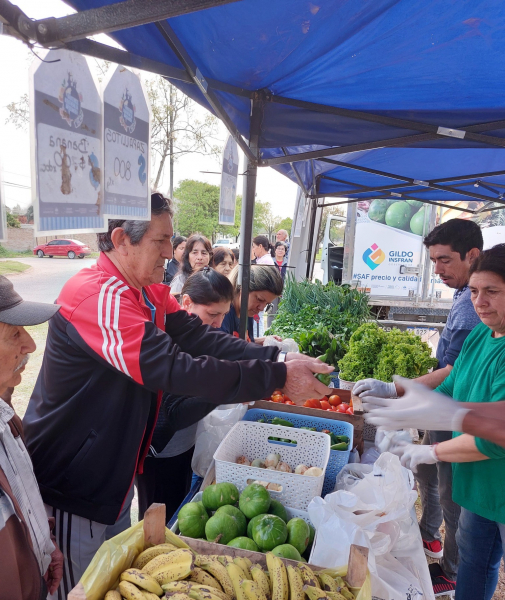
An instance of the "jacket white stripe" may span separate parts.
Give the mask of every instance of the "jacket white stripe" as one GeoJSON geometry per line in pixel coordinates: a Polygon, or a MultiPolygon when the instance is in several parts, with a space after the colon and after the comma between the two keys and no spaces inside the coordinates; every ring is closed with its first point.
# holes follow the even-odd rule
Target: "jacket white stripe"
{"type": "Polygon", "coordinates": [[[114,298],[114,293],[116,289],[124,283],[118,279],[114,284],[109,287],[107,291],[107,298],[105,320],[105,326],[108,332],[110,339],[110,344],[108,350],[110,356],[116,368],[121,371],[122,370],[120,366],[116,356],[114,352],[116,341],[113,328],[111,326],[111,314],[116,310],[116,306],[112,307],[112,302],[114,298]]]}
{"type": "Polygon", "coordinates": [[[117,354],[120,362],[123,368],[123,372],[127,375],[131,377],[123,357],[122,350],[123,341],[119,327],[120,301],[120,297],[121,293],[129,288],[126,284],[124,287],[118,289],[116,293],[115,300],[114,323],[114,330],[116,331],[118,339],[117,354]]]}
{"type": "Polygon", "coordinates": [[[102,285],[99,296],[98,303],[98,324],[101,330],[103,337],[104,341],[102,347],[102,352],[106,360],[112,365],[112,362],[108,354],[107,350],[107,346],[109,342],[107,334],[103,324],[103,306],[104,298],[106,291],[108,287],[112,282],[116,281],[116,277],[112,276],[107,282],[102,285]]]}

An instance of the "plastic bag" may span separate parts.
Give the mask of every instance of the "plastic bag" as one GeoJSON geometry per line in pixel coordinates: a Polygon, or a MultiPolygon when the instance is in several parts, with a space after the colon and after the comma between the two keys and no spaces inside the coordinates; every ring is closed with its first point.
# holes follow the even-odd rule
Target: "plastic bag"
{"type": "MultiPolygon", "coordinates": [[[[144,550],[144,539],[143,520],[103,543],[82,576],[80,582],[83,585],[87,600],[102,600],[106,592],[117,587],[121,573],[130,567],[137,555],[144,550]]],[[[188,545],[166,527],[165,532],[165,541],[182,548],[188,548],[188,545]]]]}
{"type": "Polygon", "coordinates": [[[369,567],[373,597],[383,600],[420,600],[433,599],[433,593],[416,518],[412,508],[418,495],[412,491],[412,473],[401,466],[398,458],[390,453],[383,453],[374,465],[346,465],[337,478],[338,491],[321,498],[313,499],[308,508],[309,515],[317,531],[310,562],[319,566],[333,568],[346,563],[351,543],[369,547],[369,567]]]}
{"type": "Polygon", "coordinates": [[[274,336],[266,336],[264,340],[263,346],[274,346],[278,347],[281,351],[299,353],[299,349],[298,345],[293,338],[287,338],[279,342],[274,336]]]}
{"type": "Polygon", "coordinates": [[[220,444],[235,424],[242,419],[247,411],[247,405],[239,404],[234,405],[225,405],[216,409],[210,413],[198,423],[196,435],[196,442],[192,460],[192,470],[201,477],[205,477],[207,471],[213,460],[214,454],[220,444]]]}

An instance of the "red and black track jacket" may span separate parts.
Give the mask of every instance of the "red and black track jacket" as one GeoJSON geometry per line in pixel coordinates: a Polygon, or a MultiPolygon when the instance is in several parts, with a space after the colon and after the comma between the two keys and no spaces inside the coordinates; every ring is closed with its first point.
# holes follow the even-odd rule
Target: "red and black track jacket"
{"type": "Polygon", "coordinates": [[[119,272],[105,254],[101,254],[96,266],[82,270],[66,283],[57,301],[62,309],[51,319],[42,366],[24,418],[25,437],[44,502],[59,509],[105,524],[114,524],[137,471],[141,473],[144,458],[148,450],[163,391],[180,395],[201,396],[216,404],[251,401],[270,395],[274,389],[283,387],[286,379],[286,364],[273,362],[279,350],[245,342],[202,324],[199,318],[182,310],[165,285],[153,285],[143,288],[149,300],[156,308],[156,324],[140,292],[123,281],[119,272]]]}

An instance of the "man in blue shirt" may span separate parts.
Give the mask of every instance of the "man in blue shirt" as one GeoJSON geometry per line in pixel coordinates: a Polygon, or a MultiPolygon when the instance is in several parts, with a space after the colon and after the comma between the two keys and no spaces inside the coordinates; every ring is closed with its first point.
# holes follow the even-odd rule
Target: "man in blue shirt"
{"type": "MultiPolygon", "coordinates": [[[[437,369],[415,380],[434,389],[440,385],[450,373],[467,336],[480,321],[473,307],[468,286],[470,266],[479,255],[483,247],[482,232],[476,223],[461,219],[453,219],[436,227],[424,240],[434,266],[434,271],[448,287],[455,289],[452,306],[438,344],[436,356],[438,363],[437,369]]],[[[458,557],[456,538],[460,509],[452,500],[452,468],[450,463],[438,463],[429,465],[419,465],[416,476],[423,509],[420,525],[425,553],[430,557],[442,559],[441,564],[433,563],[430,567],[435,596],[444,595],[454,596],[458,557]],[[445,549],[442,548],[440,531],[441,521],[445,520],[445,549]]],[[[361,396],[397,397],[403,395],[404,389],[397,383],[387,383],[372,379],[366,379],[356,383],[352,392],[361,396]]],[[[423,440],[423,444],[435,444],[452,438],[452,432],[426,431],[423,440]]]]}

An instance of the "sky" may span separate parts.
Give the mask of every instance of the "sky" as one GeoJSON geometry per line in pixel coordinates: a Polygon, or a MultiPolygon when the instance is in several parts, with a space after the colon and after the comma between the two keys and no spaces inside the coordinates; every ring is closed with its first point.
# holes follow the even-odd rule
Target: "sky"
{"type": "MultiPolygon", "coordinates": [[[[23,43],[7,36],[0,36],[0,148],[0,172],[3,183],[3,191],[7,206],[12,207],[18,204],[23,208],[31,204],[30,136],[28,131],[17,129],[11,124],[4,124],[9,113],[6,107],[9,103],[17,101],[23,94],[28,93],[29,83],[29,71],[32,60],[38,60],[23,43]]],[[[297,188],[294,183],[270,168],[259,168],[258,172],[256,200],[271,202],[273,214],[283,217],[293,217],[297,188]]],[[[221,171],[218,159],[193,154],[182,158],[176,162],[174,175],[175,183],[184,179],[194,179],[217,185],[221,184],[219,175],[201,173],[201,171],[221,171]]],[[[60,0],[16,0],[15,4],[31,18],[35,19],[64,16],[74,11],[60,0]]],[[[223,124],[219,123],[218,139],[224,144],[228,134],[223,124]]],[[[103,43],[117,45],[107,36],[102,35],[92,38],[103,43]]],[[[160,190],[168,193],[168,173],[160,190]]],[[[196,114],[203,116],[206,110],[197,105],[196,114]]],[[[96,73],[96,66],[91,58],[90,65],[92,71],[96,73]]],[[[243,156],[239,149],[241,160],[239,173],[243,172],[242,167],[243,156]]],[[[239,176],[238,191],[241,194],[242,182],[239,176]]],[[[43,57],[45,50],[36,50],[37,54],[43,57]]]]}

